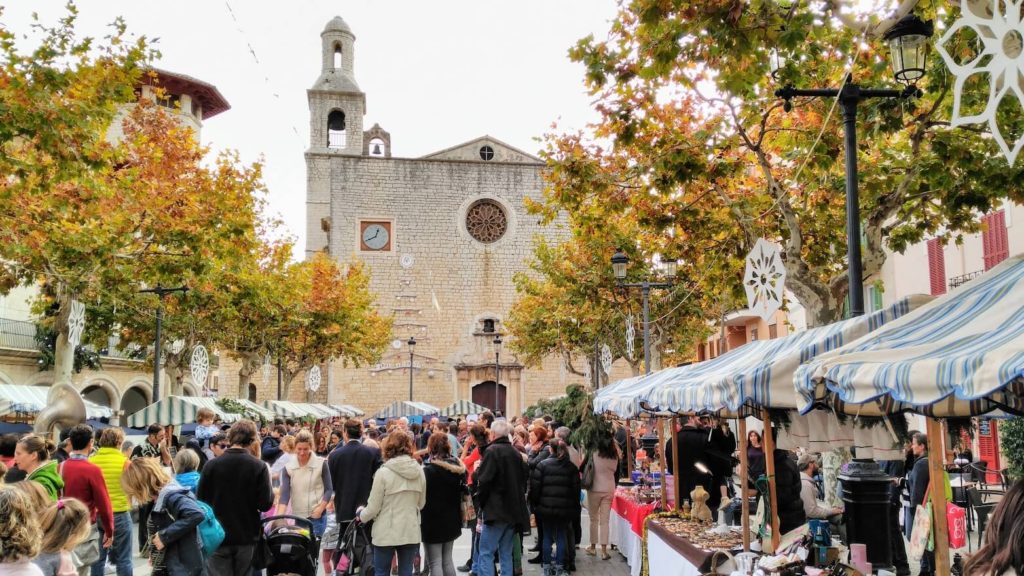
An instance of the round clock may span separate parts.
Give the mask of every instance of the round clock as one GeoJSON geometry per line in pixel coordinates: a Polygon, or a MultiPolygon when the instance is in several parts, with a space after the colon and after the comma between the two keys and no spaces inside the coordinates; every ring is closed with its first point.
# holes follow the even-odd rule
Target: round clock
{"type": "Polygon", "coordinates": [[[372,250],[380,250],[387,246],[389,241],[389,232],[382,224],[370,224],[363,229],[362,240],[366,247],[372,250]]]}
{"type": "Polygon", "coordinates": [[[391,344],[393,348],[397,350],[401,349],[402,345],[402,341],[399,339],[394,339],[391,344]]]}
{"type": "Polygon", "coordinates": [[[414,264],[414,258],[412,254],[407,253],[400,256],[400,264],[402,268],[406,269],[410,269],[414,264]]]}

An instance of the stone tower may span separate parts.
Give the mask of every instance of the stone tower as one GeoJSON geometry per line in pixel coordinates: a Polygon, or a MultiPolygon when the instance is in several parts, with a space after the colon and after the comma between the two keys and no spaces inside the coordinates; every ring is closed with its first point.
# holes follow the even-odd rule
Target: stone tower
{"type": "Polygon", "coordinates": [[[329,250],[328,241],[330,234],[330,157],[337,155],[355,156],[364,154],[363,120],[366,108],[365,97],[354,78],[354,49],[355,37],[349,25],[338,15],[328,22],[321,34],[321,73],[307,93],[310,116],[310,146],[306,153],[307,169],[307,257],[316,251],[329,250]]]}

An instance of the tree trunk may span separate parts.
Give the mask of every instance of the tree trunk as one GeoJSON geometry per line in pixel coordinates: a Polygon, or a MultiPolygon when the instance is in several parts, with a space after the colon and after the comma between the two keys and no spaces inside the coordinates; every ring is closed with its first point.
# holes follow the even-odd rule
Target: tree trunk
{"type": "Polygon", "coordinates": [[[56,315],[54,328],[57,333],[54,355],[54,383],[71,383],[74,369],[75,348],[70,345],[68,323],[71,307],[71,296],[61,289],[57,299],[59,309],[56,315]]]}
{"type": "MultiPolygon", "coordinates": [[[[164,357],[163,369],[167,377],[167,394],[180,396],[183,395],[184,361],[185,355],[184,351],[176,354],[167,352],[164,357]]],[[[203,384],[197,383],[201,386],[203,384]]]]}
{"type": "Polygon", "coordinates": [[[242,353],[235,351],[240,355],[241,365],[238,372],[239,378],[239,382],[237,392],[237,398],[241,399],[248,398],[248,388],[253,375],[260,369],[263,363],[263,356],[255,352],[246,352],[242,353]]]}

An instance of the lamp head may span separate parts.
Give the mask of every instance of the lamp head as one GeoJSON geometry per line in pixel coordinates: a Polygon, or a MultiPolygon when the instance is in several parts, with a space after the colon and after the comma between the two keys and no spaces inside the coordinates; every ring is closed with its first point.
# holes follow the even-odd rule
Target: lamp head
{"type": "Polygon", "coordinates": [[[629,261],[629,258],[618,248],[615,253],[611,258],[611,262],[616,280],[624,280],[626,276],[626,272],[629,261]]]}
{"type": "Polygon", "coordinates": [[[882,36],[889,45],[891,63],[895,79],[910,86],[926,74],[926,64],[929,40],[934,35],[934,26],[932,21],[924,21],[919,17],[911,13],[903,17],[882,36]]]}
{"type": "Polygon", "coordinates": [[[417,343],[414,337],[415,336],[411,336],[407,342],[407,343],[410,348],[414,348],[415,347],[417,343]]]}

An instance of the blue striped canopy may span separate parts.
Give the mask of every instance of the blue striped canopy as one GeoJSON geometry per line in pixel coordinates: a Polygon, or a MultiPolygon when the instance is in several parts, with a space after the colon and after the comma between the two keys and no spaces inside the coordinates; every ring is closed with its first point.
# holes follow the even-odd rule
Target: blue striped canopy
{"type": "Polygon", "coordinates": [[[641,375],[623,379],[599,389],[592,400],[594,412],[599,414],[608,412],[627,418],[634,416],[641,411],[638,403],[639,393],[645,389],[645,376],[641,375]]]}
{"type": "Polygon", "coordinates": [[[681,413],[718,412],[742,413],[745,407],[797,408],[798,400],[793,388],[793,374],[800,364],[854,340],[905,314],[930,299],[922,295],[903,299],[887,308],[870,314],[799,332],[781,338],[754,341],[711,360],[685,366],[662,370],[637,380],[629,379],[625,390],[617,394],[609,409],[622,417],[635,417],[641,407],[656,412],[681,413]]]}
{"type": "Polygon", "coordinates": [[[838,411],[869,415],[909,410],[936,417],[971,416],[997,411],[1020,413],[1024,408],[1024,253],[1009,259],[990,271],[877,331],[812,361],[796,373],[795,384],[801,397],[801,412],[808,412],[821,402],[838,411]]]}

